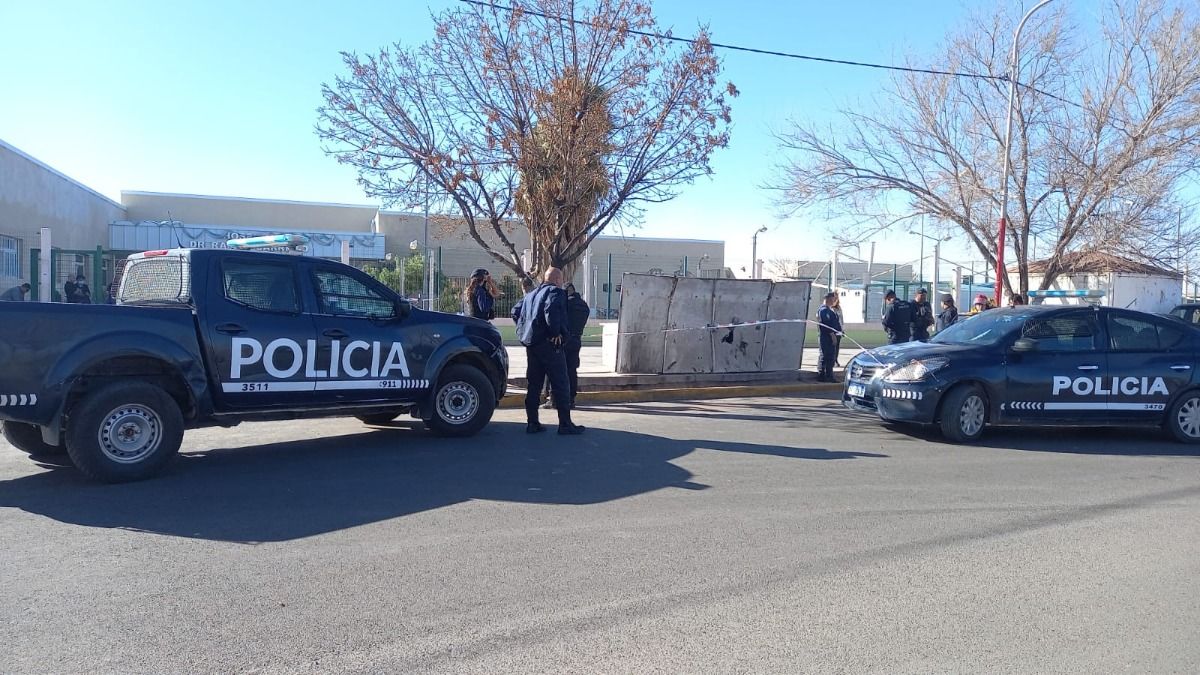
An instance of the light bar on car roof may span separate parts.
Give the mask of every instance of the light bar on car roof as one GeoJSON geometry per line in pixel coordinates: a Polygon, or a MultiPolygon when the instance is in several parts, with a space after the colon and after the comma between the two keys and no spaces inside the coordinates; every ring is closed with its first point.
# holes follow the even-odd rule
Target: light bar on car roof
{"type": "Polygon", "coordinates": [[[309,240],[306,236],[294,234],[282,234],[280,235],[270,235],[246,238],[232,239],[228,240],[226,244],[230,249],[243,250],[266,249],[285,249],[293,251],[303,251],[309,240]]]}

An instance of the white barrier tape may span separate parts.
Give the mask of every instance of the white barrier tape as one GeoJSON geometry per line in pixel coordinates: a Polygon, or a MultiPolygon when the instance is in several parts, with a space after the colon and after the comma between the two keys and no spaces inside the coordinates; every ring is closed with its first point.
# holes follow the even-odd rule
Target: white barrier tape
{"type": "MultiPolygon", "coordinates": [[[[626,332],[619,332],[617,336],[636,335],[645,335],[700,330],[723,330],[735,328],[754,327],[772,324],[785,324],[798,323],[822,326],[818,321],[799,319],[777,319],[724,324],[707,324],[703,326],[678,328],[667,328],[654,331],[626,332]]],[[[826,327],[824,329],[835,334],[845,336],[843,331],[833,331],[826,327]]]]}

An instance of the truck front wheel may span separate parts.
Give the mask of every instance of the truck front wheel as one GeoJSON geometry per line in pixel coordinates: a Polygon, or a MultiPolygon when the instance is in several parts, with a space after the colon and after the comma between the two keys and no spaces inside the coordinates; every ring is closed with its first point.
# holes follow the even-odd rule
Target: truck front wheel
{"type": "Polygon", "coordinates": [[[474,435],[490,421],[496,406],[495,391],[488,376],[477,368],[466,365],[456,364],[445,368],[438,380],[437,388],[434,394],[432,418],[426,421],[426,426],[435,433],[444,436],[462,437],[474,435]]]}
{"type": "Polygon", "coordinates": [[[45,443],[42,437],[41,430],[37,425],[8,421],[3,423],[3,436],[14,447],[32,456],[50,456],[62,454],[66,449],[61,445],[52,445],[45,443]]]}
{"type": "Polygon", "coordinates": [[[156,473],[177,453],[182,441],[184,425],[181,413],[175,401],[160,388],[143,382],[123,381],[106,385],[86,395],[68,414],[66,428],[66,445],[69,456],[77,468],[91,478],[106,482],[124,482],[144,479],[156,473]]]}

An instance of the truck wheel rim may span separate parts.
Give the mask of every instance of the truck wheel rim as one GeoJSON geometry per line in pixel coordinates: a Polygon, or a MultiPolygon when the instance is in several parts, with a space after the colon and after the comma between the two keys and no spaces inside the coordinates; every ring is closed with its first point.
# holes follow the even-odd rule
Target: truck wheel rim
{"type": "Polygon", "coordinates": [[[1200,438],[1200,398],[1193,397],[1186,400],[1180,407],[1177,414],[1177,424],[1182,433],[1190,438],[1200,438]]]}
{"type": "Polygon", "coordinates": [[[98,439],[101,450],[108,459],[123,464],[137,463],[155,451],[161,442],[161,420],[155,411],[142,405],[130,404],[115,408],[106,416],[98,434],[98,439]]]}
{"type": "Polygon", "coordinates": [[[978,433],[983,427],[985,415],[985,409],[982,398],[977,395],[972,395],[964,400],[960,412],[960,427],[963,433],[968,436],[972,436],[978,433]]]}
{"type": "Polygon", "coordinates": [[[444,386],[439,392],[437,399],[437,413],[442,420],[451,424],[464,424],[474,417],[479,408],[479,394],[473,386],[463,382],[453,382],[444,386]]]}

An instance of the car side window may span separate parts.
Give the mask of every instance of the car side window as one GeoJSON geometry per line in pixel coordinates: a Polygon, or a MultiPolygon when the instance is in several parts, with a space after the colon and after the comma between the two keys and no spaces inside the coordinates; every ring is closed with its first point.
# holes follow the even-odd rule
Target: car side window
{"type": "Polygon", "coordinates": [[[1166,323],[1157,323],[1159,345],[1159,349],[1166,350],[1174,349],[1181,346],[1187,334],[1185,329],[1166,323]]]}
{"type": "Polygon", "coordinates": [[[1110,348],[1115,351],[1151,351],[1159,349],[1158,327],[1154,323],[1131,317],[1116,315],[1110,315],[1107,322],[1110,348]]]}
{"type": "Polygon", "coordinates": [[[313,274],[320,313],[338,316],[389,318],[394,315],[394,305],[391,300],[352,276],[344,273],[330,270],[318,269],[313,274]]]}
{"type": "Polygon", "coordinates": [[[223,291],[227,299],[243,306],[262,311],[289,313],[296,313],[300,312],[299,297],[292,268],[286,265],[226,260],[222,262],[223,291]]]}
{"type": "Polygon", "coordinates": [[[1022,329],[1022,337],[1036,340],[1039,344],[1039,351],[1050,352],[1072,352],[1091,351],[1096,349],[1096,324],[1092,311],[1081,311],[1054,315],[1050,317],[1036,317],[1029,320],[1022,329]]]}

